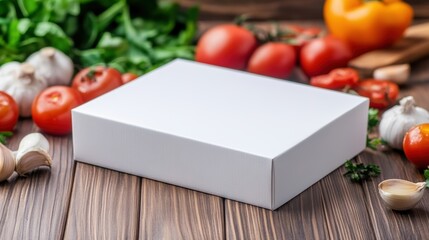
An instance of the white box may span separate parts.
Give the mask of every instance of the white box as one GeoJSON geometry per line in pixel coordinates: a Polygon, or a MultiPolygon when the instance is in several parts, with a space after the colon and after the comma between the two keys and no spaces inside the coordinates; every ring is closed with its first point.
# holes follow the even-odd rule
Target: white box
{"type": "Polygon", "coordinates": [[[276,209],[357,154],[365,148],[368,106],[368,99],[360,97],[312,87],[300,84],[183,60],[176,60],[143,76],[136,80],[73,110],[73,134],[74,156],[76,160],[173,184],[270,209],[276,209]]]}

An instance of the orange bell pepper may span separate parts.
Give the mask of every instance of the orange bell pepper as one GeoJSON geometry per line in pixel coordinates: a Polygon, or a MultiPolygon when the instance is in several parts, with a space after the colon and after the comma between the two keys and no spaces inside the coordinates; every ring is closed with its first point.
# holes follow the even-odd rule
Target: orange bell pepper
{"type": "Polygon", "coordinates": [[[330,32],[337,37],[348,43],[357,54],[362,53],[367,51],[386,47],[392,44],[399,39],[400,39],[407,27],[411,24],[413,16],[413,10],[411,6],[399,0],[326,0],[324,7],[324,15],[325,21],[330,32]]]}

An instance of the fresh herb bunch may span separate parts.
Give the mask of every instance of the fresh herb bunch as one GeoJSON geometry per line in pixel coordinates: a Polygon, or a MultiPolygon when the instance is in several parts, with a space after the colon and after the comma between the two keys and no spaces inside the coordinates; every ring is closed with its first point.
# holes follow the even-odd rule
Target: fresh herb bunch
{"type": "Polygon", "coordinates": [[[377,149],[380,145],[384,144],[384,142],[381,138],[375,137],[370,138],[369,136],[375,129],[379,122],[379,118],[378,115],[379,111],[376,109],[370,108],[368,112],[368,120],[367,137],[366,146],[374,150],[378,150],[377,149]]]}
{"type": "Polygon", "coordinates": [[[197,32],[197,23],[198,11],[195,7],[184,11],[176,3],[159,3],[155,0],[139,1],[135,0],[0,0],[0,65],[12,61],[22,61],[32,53],[43,47],[52,46],[71,56],[78,68],[96,65],[107,65],[116,68],[122,72],[133,72],[140,75],[177,57],[192,59],[194,54],[193,40],[197,32]]]}
{"type": "Polygon", "coordinates": [[[343,175],[349,178],[352,182],[361,182],[368,179],[372,177],[378,177],[381,172],[380,167],[374,164],[370,164],[366,165],[362,163],[354,163],[350,160],[346,162],[344,166],[347,171],[347,172],[343,175]]]}

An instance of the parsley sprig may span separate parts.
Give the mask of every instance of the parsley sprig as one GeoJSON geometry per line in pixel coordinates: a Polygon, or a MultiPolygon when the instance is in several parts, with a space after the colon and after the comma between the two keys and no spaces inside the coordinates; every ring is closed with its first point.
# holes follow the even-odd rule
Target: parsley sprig
{"type": "Polygon", "coordinates": [[[429,188],[429,165],[428,168],[424,170],[424,175],[426,184],[427,185],[425,186],[429,188]]]}
{"type": "MultiPolygon", "coordinates": [[[[343,175],[349,178],[352,182],[361,182],[368,179],[372,177],[378,177],[381,172],[380,167],[374,164],[370,164],[366,165],[362,163],[354,163],[350,160],[346,162],[344,166],[347,171],[347,172],[343,175]]],[[[429,172],[428,170],[428,174],[429,176],[429,172]]]]}
{"type": "Polygon", "coordinates": [[[9,131],[4,131],[6,132],[0,132],[0,143],[5,144],[6,144],[6,142],[7,138],[11,137],[13,134],[13,133],[9,131]]]}
{"type": "Polygon", "coordinates": [[[371,149],[375,150],[379,149],[377,148],[385,143],[384,142],[381,138],[377,137],[370,137],[370,135],[375,129],[379,122],[379,118],[378,115],[379,111],[376,109],[370,108],[368,112],[368,121],[367,138],[367,142],[366,146],[371,149]]]}

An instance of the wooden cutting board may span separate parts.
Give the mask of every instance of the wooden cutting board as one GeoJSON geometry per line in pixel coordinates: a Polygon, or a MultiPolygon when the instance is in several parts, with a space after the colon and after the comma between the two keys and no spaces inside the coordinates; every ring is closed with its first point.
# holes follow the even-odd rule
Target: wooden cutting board
{"type": "Polygon", "coordinates": [[[396,64],[409,63],[429,55],[429,22],[427,23],[419,24],[408,28],[405,33],[403,38],[391,47],[384,49],[377,50],[366,53],[352,60],[349,64],[350,66],[358,69],[363,75],[370,75],[376,69],[380,67],[396,64]]]}

